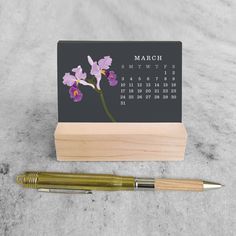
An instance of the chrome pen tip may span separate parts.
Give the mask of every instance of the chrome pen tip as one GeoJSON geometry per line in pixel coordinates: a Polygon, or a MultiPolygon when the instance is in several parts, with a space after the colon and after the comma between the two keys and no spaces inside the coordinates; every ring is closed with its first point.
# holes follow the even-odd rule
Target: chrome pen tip
{"type": "Polygon", "coordinates": [[[203,181],[203,189],[206,190],[214,189],[218,189],[224,186],[224,185],[217,183],[205,181],[203,181]]]}

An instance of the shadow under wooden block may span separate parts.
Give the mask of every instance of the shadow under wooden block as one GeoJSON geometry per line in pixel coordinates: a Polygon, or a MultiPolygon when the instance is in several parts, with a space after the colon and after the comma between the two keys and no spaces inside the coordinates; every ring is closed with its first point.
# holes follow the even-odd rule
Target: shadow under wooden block
{"type": "Polygon", "coordinates": [[[55,143],[57,156],[57,160],[62,161],[172,161],[183,160],[184,156],[187,138],[186,129],[182,123],[70,123],[62,122],[57,125],[55,132],[55,143]]]}

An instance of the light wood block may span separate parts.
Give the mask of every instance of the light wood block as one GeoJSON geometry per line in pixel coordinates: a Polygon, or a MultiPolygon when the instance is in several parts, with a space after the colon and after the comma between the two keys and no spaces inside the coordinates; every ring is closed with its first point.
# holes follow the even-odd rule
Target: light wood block
{"type": "Polygon", "coordinates": [[[55,143],[57,156],[57,160],[62,161],[158,161],[172,161],[183,160],[186,145],[187,137],[186,129],[182,123],[66,123],[62,122],[57,125],[55,132],[55,143]]]}
{"type": "Polygon", "coordinates": [[[181,191],[203,191],[203,182],[202,180],[198,180],[180,179],[156,179],[155,182],[155,189],[158,190],[164,190],[181,191]]]}

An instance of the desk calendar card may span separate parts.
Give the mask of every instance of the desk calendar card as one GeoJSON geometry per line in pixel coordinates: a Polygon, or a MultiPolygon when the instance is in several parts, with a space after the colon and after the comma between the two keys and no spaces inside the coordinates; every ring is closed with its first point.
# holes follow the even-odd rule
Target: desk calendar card
{"type": "Polygon", "coordinates": [[[58,44],[58,106],[59,122],[181,122],[182,90],[182,46],[181,42],[167,41],[159,42],[161,41],[60,41],[58,44]]]}

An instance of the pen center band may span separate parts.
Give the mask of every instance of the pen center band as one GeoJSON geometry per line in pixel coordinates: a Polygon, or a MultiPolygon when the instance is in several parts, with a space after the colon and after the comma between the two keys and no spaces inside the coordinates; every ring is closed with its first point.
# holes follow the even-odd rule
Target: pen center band
{"type": "Polygon", "coordinates": [[[135,178],[135,190],[151,190],[155,189],[155,179],[153,178],[135,178]]]}

